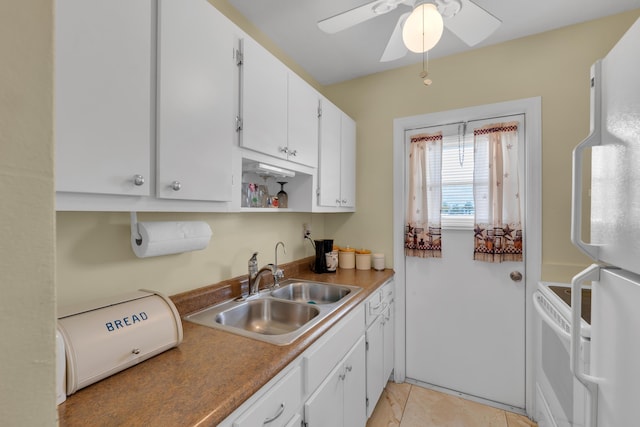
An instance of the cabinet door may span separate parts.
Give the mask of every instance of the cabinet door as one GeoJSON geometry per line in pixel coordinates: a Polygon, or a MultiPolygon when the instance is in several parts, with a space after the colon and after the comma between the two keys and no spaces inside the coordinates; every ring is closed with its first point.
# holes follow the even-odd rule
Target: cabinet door
{"type": "Polygon", "coordinates": [[[393,370],[394,362],[394,351],[395,347],[394,332],[394,303],[392,301],[383,315],[384,317],[384,323],[383,327],[384,333],[384,355],[383,381],[384,381],[383,388],[386,384],[386,382],[389,378],[393,370]]]}
{"type": "Polygon", "coordinates": [[[341,207],[355,208],[356,184],[356,123],[343,112],[341,122],[341,152],[340,175],[341,184],[340,189],[340,195],[341,207]]]}
{"type": "Polygon", "coordinates": [[[343,426],[344,385],[343,380],[345,376],[343,363],[339,363],[331,372],[307,401],[304,406],[304,413],[307,427],[339,427],[343,426]]]}
{"type": "Polygon", "coordinates": [[[311,167],[318,167],[318,111],[319,95],[313,88],[297,75],[289,72],[288,89],[288,159],[311,167]]]}
{"type": "Polygon", "coordinates": [[[56,191],[130,195],[150,195],[150,180],[151,124],[152,22],[152,0],[56,0],[55,5],[55,38],[56,182],[56,191]],[[136,183],[135,175],[142,177],[136,183]]]}
{"type": "Polygon", "coordinates": [[[364,427],[367,419],[366,408],[366,381],[365,338],[361,337],[347,356],[344,363],[345,372],[344,387],[344,427],[364,427]]]}
{"type": "Polygon", "coordinates": [[[340,205],[340,184],[341,162],[341,120],[342,112],[334,105],[325,99],[322,99],[322,114],[320,118],[320,131],[319,168],[318,172],[319,178],[319,187],[318,204],[322,206],[329,206],[334,207],[340,205]]]}
{"type": "Polygon", "coordinates": [[[368,404],[367,407],[367,417],[370,417],[385,386],[384,373],[384,354],[385,350],[384,333],[384,315],[379,315],[366,331],[366,383],[368,404]]]}
{"type": "Polygon", "coordinates": [[[232,146],[234,139],[233,83],[235,68],[233,57],[234,40],[231,22],[205,0],[159,0],[158,93],[157,100],[158,116],[157,155],[157,196],[161,198],[218,201],[230,201],[232,193],[232,146]]]}
{"type": "Polygon", "coordinates": [[[242,116],[243,128],[241,136],[241,146],[270,155],[286,159],[287,135],[287,89],[288,69],[270,53],[251,38],[247,37],[243,39],[242,94],[242,116]]]}

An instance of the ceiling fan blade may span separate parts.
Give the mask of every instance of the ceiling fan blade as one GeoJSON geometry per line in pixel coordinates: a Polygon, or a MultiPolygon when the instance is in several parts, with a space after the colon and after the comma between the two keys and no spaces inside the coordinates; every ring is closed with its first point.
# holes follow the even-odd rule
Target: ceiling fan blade
{"type": "Polygon", "coordinates": [[[380,15],[382,15],[395,9],[399,3],[403,3],[404,0],[376,0],[347,11],[322,20],[317,23],[318,27],[325,32],[331,34],[341,31],[380,15]]]}
{"type": "Polygon", "coordinates": [[[404,57],[407,53],[408,50],[403,42],[402,31],[405,22],[411,12],[407,12],[400,16],[390,38],[381,58],[380,57],[380,62],[389,62],[404,57]]]}
{"type": "Polygon", "coordinates": [[[461,0],[461,8],[459,12],[452,17],[444,20],[445,27],[453,33],[469,46],[473,46],[479,43],[485,39],[490,35],[501,25],[502,21],[491,14],[476,4],[469,0],[461,0]]]}

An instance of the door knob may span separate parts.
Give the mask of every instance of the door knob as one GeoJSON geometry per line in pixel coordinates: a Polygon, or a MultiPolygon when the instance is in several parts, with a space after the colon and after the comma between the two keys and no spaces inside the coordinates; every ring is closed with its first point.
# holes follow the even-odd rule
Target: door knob
{"type": "Polygon", "coordinates": [[[513,271],[510,273],[510,277],[512,281],[516,282],[520,282],[522,279],[523,278],[522,273],[521,273],[518,271],[513,271]]]}

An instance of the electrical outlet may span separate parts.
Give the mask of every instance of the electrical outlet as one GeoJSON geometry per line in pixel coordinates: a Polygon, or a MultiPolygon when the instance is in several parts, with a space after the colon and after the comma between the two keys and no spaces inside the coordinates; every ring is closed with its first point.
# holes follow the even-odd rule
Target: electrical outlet
{"type": "Polygon", "coordinates": [[[303,239],[308,238],[310,238],[311,234],[311,228],[309,224],[307,223],[303,223],[303,239]]]}

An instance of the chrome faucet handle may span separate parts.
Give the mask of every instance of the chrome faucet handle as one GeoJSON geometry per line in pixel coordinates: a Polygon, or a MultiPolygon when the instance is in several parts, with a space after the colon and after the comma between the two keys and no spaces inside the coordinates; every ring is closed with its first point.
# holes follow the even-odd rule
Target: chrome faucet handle
{"type": "Polygon", "coordinates": [[[279,281],[284,278],[284,270],[280,268],[276,268],[273,275],[274,279],[274,284],[273,286],[274,288],[279,287],[279,281]]]}

